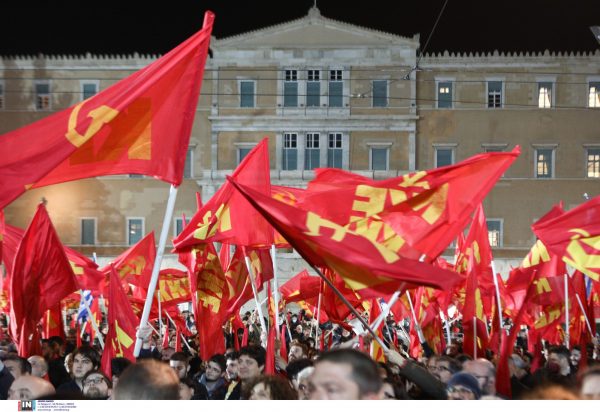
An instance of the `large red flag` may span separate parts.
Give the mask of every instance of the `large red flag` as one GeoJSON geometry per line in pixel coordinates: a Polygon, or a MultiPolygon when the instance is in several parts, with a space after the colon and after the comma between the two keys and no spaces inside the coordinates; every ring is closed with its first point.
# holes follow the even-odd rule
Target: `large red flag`
{"type": "Polygon", "coordinates": [[[277,201],[231,179],[230,180],[235,186],[288,241],[312,265],[329,268],[340,275],[351,288],[365,298],[390,293],[390,283],[394,284],[392,291],[404,287],[413,287],[417,285],[426,285],[438,288],[451,288],[460,278],[456,273],[434,267],[425,263],[403,258],[378,238],[349,226],[341,226],[312,212],[277,201]]]}
{"type": "Polygon", "coordinates": [[[400,256],[419,259],[424,255],[427,261],[435,260],[467,224],[474,210],[521,152],[517,146],[512,152],[503,152],[479,154],[456,164],[427,171],[421,171],[391,179],[376,181],[338,169],[318,169],[315,179],[310,182],[307,190],[298,206],[342,227],[348,227],[368,237],[377,239],[400,256]]]}
{"type": "Polygon", "coordinates": [[[66,339],[61,309],[61,305],[57,304],[52,308],[46,311],[42,319],[42,337],[47,339],[53,336],[59,336],[66,339]]]}
{"type": "Polygon", "coordinates": [[[300,272],[288,280],[287,282],[280,286],[280,292],[283,300],[287,303],[296,302],[304,300],[311,299],[318,297],[320,290],[321,279],[317,276],[311,276],[306,269],[305,269],[300,272]]]}
{"type": "Polygon", "coordinates": [[[175,185],[181,183],[193,120],[195,113],[215,14],[207,11],[202,30],[153,63],[85,101],[32,124],[0,136],[0,152],[11,156],[0,156],[0,209],[30,188],[95,176],[133,173],[150,175],[175,185]]]}
{"type": "Polygon", "coordinates": [[[9,297],[11,308],[11,321],[10,325],[12,338],[19,344],[19,356],[26,357],[33,354],[30,350],[29,336],[36,331],[36,326],[45,312],[56,305],[65,297],[77,289],[78,285],[66,255],[43,204],[40,204],[31,222],[22,239],[15,256],[10,286],[9,297]]]}
{"type": "MultiPolygon", "coordinates": [[[[173,241],[176,250],[180,251],[190,246],[209,241],[240,245],[259,247],[273,244],[273,229],[265,220],[233,187],[229,182],[225,182],[213,197],[199,210],[195,213],[190,222],[173,241]]],[[[268,149],[268,139],[265,138],[247,155],[233,173],[232,176],[262,194],[271,196],[270,171],[268,149]]]]}
{"type": "Polygon", "coordinates": [[[534,232],[550,250],[562,258],[566,263],[580,271],[596,281],[600,281],[600,195],[554,218],[535,223],[532,227],[534,232]]]}
{"type": "Polygon", "coordinates": [[[1,208],[0,211],[0,263],[2,260],[2,252],[3,242],[5,230],[5,223],[4,212],[1,208]]]}
{"type": "Polygon", "coordinates": [[[101,362],[101,369],[107,376],[111,376],[111,359],[115,357],[123,357],[135,362],[134,349],[134,344],[136,337],[136,328],[139,324],[139,320],[135,315],[120,282],[120,277],[113,268],[110,273],[110,277],[108,297],[108,333],[106,337],[104,349],[101,362]]]}

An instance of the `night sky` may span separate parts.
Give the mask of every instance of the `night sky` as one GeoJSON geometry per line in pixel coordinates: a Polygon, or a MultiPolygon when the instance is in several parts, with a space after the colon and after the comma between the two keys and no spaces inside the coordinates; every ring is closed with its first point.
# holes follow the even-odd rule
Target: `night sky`
{"type": "MultiPolygon", "coordinates": [[[[130,53],[166,53],[201,27],[204,11],[208,9],[216,13],[214,36],[221,38],[299,18],[307,14],[314,0],[278,1],[248,0],[244,1],[156,0],[111,0],[89,1],[83,0],[9,1],[0,2],[0,55],[27,54],[81,54],[86,52],[107,54],[130,53]]],[[[455,51],[471,52],[496,50],[503,51],[588,51],[600,48],[589,29],[593,25],[600,25],[600,0],[499,0],[449,0],[427,48],[426,52],[455,51]]],[[[423,47],[446,0],[402,0],[388,1],[374,0],[359,2],[347,0],[321,0],[316,3],[322,14],[326,17],[405,36],[420,33],[423,47]]]]}

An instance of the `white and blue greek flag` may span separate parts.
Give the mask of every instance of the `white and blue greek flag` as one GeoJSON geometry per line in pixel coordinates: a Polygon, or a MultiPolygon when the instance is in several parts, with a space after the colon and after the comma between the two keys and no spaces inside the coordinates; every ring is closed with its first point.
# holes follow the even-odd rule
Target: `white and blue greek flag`
{"type": "Polygon", "coordinates": [[[77,322],[84,323],[87,319],[88,315],[88,311],[86,309],[86,302],[88,307],[92,307],[91,306],[93,299],[92,294],[90,290],[82,290],[80,304],[77,317],[77,322]]]}

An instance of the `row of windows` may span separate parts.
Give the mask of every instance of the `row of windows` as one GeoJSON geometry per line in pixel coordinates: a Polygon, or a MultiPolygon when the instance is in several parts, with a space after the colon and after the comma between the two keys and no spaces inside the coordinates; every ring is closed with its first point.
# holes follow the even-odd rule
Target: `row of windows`
{"type": "MultiPolygon", "coordinates": [[[[305,103],[300,102],[298,70],[285,70],[283,86],[283,106],[289,108],[302,106],[315,107],[328,106],[334,108],[344,106],[344,96],[343,91],[344,79],[342,70],[330,70],[329,79],[327,83],[327,95],[323,96],[320,70],[308,70],[306,85],[305,103]]],[[[371,97],[371,107],[387,107],[389,103],[388,94],[389,84],[388,80],[372,80],[370,92],[364,94],[371,97]]],[[[454,94],[454,82],[450,80],[436,82],[437,87],[436,108],[453,108],[455,103],[454,94]]],[[[495,80],[486,82],[487,92],[487,108],[502,108],[504,104],[504,81],[495,80]]],[[[34,88],[36,110],[43,111],[51,110],[51,93],[49,81],[36,81],[34,88]]],[[[256,107],[256,80],[242,80],[239,82],[240,108],[251,108],[256,107]]],[[[552,108],[555,104],[554,82],[544,81],[537,83],[537,103],[539,108],[552,108]]],[[[587,106],[591,108],[600,108],[600,82],[588,82],[588,99],[587,106]]],[[[98,92],[99,81],[80,81],[81,89],[81,99],[85,100],[98,92]]],[[[0,109],[5,107],[4,88],[0,82],[0,109]]]]}
{"type": "MultiPolygon", "coordinates": [[[[127,218],[127,245],[133,245],[141,240],[145,234],[144,218],[138,217],[127,218]]],[[[81,245],[97,245],[97,218],[81,218],[81,245]]],[[[502,219],[487,219],[487,224],[489,240],[492,247],[502,247],[502,234],[503,223],[502,219]]],[[[173,228],[173,236],[179,235],[185,226],[183,218],[175,218],[173,228]]]]}

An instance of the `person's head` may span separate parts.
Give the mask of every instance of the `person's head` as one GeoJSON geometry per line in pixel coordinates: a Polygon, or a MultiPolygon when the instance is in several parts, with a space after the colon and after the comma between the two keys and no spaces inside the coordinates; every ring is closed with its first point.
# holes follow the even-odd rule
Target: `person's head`
{"type": "Polygon", "coordinates": [[[525,363],[521,356],[515,353],[513,353],[508,359],[508,365],[511,376],[515,376],[517,379],[521,379],[522,377],[526,375],[525,363]]]}
{"type": "Polygon", "coordinates": [[[288,363],[286,370],[286,374],[293,386],[297,389],[297,377],[298,373],[304,369],[313,365],[313,360],[306,358],[295,360],[288,363]]]}
{"type": "Polygon", "coordinates": [[[16,379],[24,375],[30,375],[32,371],[31,364],[24,358],[20,357],[16,355],[10,355],[3,361],[6,368],[12,375],[16,379]]]}
{"type": "Polygon", "coordinates": [[[226,357],[226,375],[228,380],[232,381],[238,378],[239,366],[239,353],[234,351],[225,355],[226,357]]]}
{"type": "Polygon", "coordinates": [[[13,381],[8,391],[8,400],[35,400],[47,396],[55,394],[55,387],[49,382],[36,376],[30,375],[23,375],[13,381]]]}
{"type": "Polygon", "coordinates": [[[214,354],[207,362],[205,372],[205,376],[207,381],[212,382],[216,381],[225,376],[226,368],[226,359],[224,355],[220,354],[214,354]]]}
{"type": "Polygon", "coordinates": [[[252,400],[297,400],[298,398],[297,394],[292,387],[289,381],[277,375],[264,375],[252,380],[248,386],[250,388],[247,399],[252,400]]]}
{"type": "Polygon", "coordinates": [[[190,400],[194,397],[196,390],[196,385],[194,381],[189,378],[185,378],[179,381],[179,400],[190,400]]]}
{"type": "Polygon", "coordinates": [[[445,350],[445,355],[450,357],[454,357],[458,355],[460,352],[460,344],[457,342],[453,342],[448,345],[447,346],[445,350]]]}
{"type": "Polygon", "coordinates": [[[121,375],[127,367],[133,363],[129,359],[121,357],[111,358],[111,373],[113,389],[118,383],[118,381],[121,375]]]}
{"type": "Polygon", "coordinates": [[[175,400],[179,399],[179,380],[174,370],[166,364],[153,360],[143,360],[128,367],[120,377],[118,386],[114,389],[114,399],[119,400],[175,400]]]}
{"type": "Polygon", "coordinates": [[[73,351],[73,365],[72,367],[73,379],[81,381],[86,373],[92,370],[97,370],[100,365],[100,356],[98,352],[94,349],[90,347],[83,346],[73,351]]]}
{"type": "Polygon", "coordinates": [[[479,358],[474,360],[468,361],[463,364],[463,371],[468,373],[477,379],[482,395],[496,395],[496,374],[495,367],[488,359],[479,358]]]}
{"type": "Polygon", "coordinates": [[[298,394],[298,400],[309,400],[310,398],[309,384],[309,380],[311,376],[314,371],[314,366],[308,366],[297,373],[296,377],[292,382],[298,394]]]}
{"type": "Polygon", "coordinates": [[[581,358],[581,347],[577,346],[574,346],[571,350],[570,359],[571,365],[572,365],[577,368],[579,365],[581,358]]]}
{"type": "Polygon", "coordinates": [[[551,371],[557,371],[558,369],[558,374],[564,375],[568,375],[570,372],[570,353],[567,347],[560,345],[555,346],[548,347],[547,368],[551,371]]]}
{"type": "Polygon", "coordinates": [[[596,400],[600,400],[600,365],[599,365],[586,369],[581,376],[580,395],[583,399],[596,400]]]}
{"type": "Polygon", "coordinates": [[[164,362],[168,362],[176,351],[175,349],[171,347],[167,347],[167,348],[162,349],[161,356],[161,360],[164,362]]]}
{"type": "Polygon", "coordinates": [[[350,349],[341,349],[323,353],[315,364],[315,369],[309,381],[311,399],[333,400],[338,399],[354,400],[365,399],[382,399],[382,383],[376,363],[364,353],[350,349]]]}
{"type": "Polygon", "coordinates": [[[289,345],[288,358],[289,362],[300,359],[308,357],[308,347],[302,343],[297,340],[292,340],[289,345]]]}
{"type": "Polygon", "coordinates": [[[64,365],[65,369],[69,375],[69,376],[73,377],[73,353],[71,352],[66,355],[64,359],[64,365]]]}
{"type": "Polygon", "coordinates": [[[82,380],[83,388],[83,394],[86,399],[93,399],[98,400],[107,399],[110,397],[112,390],[112,385],[111,381],[104,373],[99,370],[93,370],[86,373],[82,380]]]}
{"type": "Polygon", "coordinates": [[[383,384],[383,400],[404,400],[409,399],[405,391],[397,382],[392,379],[388,378],[389,379],[384,379],[383,384]]]}
{"type": "Polygon", "coordinates": [[[434,365],[429,366],[428,369],[430,373],[442,382],[446,384],[449,380],[453,374],[461,370],[462,366],[456,359],[446,356],[442,356],[437,358],[434,365]]]}
{"type": "Polygon", "coordinates": [[[182,352],[174,352],[169,361],[169,366],[175,371],[177,375],[180,380],[186,377],[190,369],[189,360],[188,356],[182,352]]]}
{"type": "Polygon", "coordinates": [[[240,349],[238,378],[243,381],[249,381],[249,380],[257,377],[263,373],[266,357],[266,352],[263,347],[255,345],[248,345],[240,349]]]}
{"type": "Polygon", "coordinates": [[[453,400],[473,400],[480,399],[481,395],[481,391],[478,380],[470,374],[465,372],[459,372],[452,376],[450,380],[448,381],[447,386],[448,399],[453,400]]]}
{"type": "Polygon", "coordinates": [[[44,358],[44,357],[37,355],[32,355],[27,360],[31,366],[31,374],[34,376],[41,377],[45,376],[48,372],[48,364],[44,358]]]}
{"type": "Polygon", "coordinates": [[[522,400],[578,400],[579,398],[576,394],[572,392],[568,389],[563,386],[557,385],[552,385],[548,386],[539,386],[527,392],[522,396],[522,400]]]}
{"type": "Polygon", "coordinates": [[[66,343],[64,339],[59,336],[51,336],[48,340],[48,352],[49,360],[59,357],[62,357],[65,351],[65,347],[66,343]]]}

